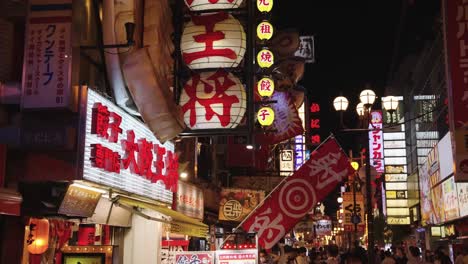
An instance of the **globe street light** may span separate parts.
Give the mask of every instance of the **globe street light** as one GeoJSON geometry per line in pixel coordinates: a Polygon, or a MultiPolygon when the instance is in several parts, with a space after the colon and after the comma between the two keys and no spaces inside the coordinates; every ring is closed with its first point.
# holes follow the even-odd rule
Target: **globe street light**
{"type": "MultiPolygon", "coordinates": [[[[370,182],[371,180],[370,155],[370,151],[367,151],[365,158],[365,165],[366,207],[368,234],[368,253],[369,263],[373,263],[375,259],[374,244],[373,220],[372,201],[372,191],[370,182]]],[[[343,129],[347,131],[365,132],[367,141],[365,142],[369,142],[369,131],[374,130],[373,126],[369,127],[370,121],[370,115],[371,109],[377,97],[374,91],[366,89],[359,94],[360,102],[356,107],[356,111],[362,120],[366,120],[363,123],[363,127],[355,129],[343,129]]],[[[382,102],[384,109],[388,111],[392,114],[398,107],[398,99],[393,96],[382,97],[382,102]]],[[[346,110],[348,106],[348,100],[344,97],[339,95],[333,102],[335,109],[340,112],[340,118],[342,121],[342,112],[346,110]],[[347,105],[344,108],[343,105],[347,105]]]]}

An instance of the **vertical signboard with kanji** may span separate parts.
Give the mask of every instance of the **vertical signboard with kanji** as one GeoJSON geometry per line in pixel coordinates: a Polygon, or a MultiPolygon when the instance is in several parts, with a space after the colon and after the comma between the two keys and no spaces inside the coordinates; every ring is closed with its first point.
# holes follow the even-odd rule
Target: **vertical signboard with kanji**
{"type": "Polygon", "coordinates": [[[344,219],[343,223],[345,232],[349,232],[354,231],[355,223],[357,226],[357,231],[364,232],[365,228],[364,213],[364,198],[362,193],[345,192],[343,195],[343,209],[344,219]]]}
{"type": "Polygon", "coordinates": [[[467,64],[468,60],[468,12],[465,11],[468,9],[468,2],[464,0],[445,0],[443,4],[445,48],[449,113],[450,127],[451,131],[454,132],[455,152],[455,181],[468,181],[468,131],[466,128],[468,125],[468,116],[466,113],[468,109],[468,80],[467,76],[468,72],[467,64]]]}
{"type": "Polygon", "coordinates": [[[174,144],[170,142],[160,143],[146,125],[133,117],[107,99],[92,90],[88,89],[86,109],[86,125],[83,167],[83,179],[87,180],[164,202],[172,203],[173,193],[177,193],[178,183],[178,159],[174,151],[174,144]]]}
{"type": "Polygon", "coordinates": [[[71,51],[72,35],[71,31],[72,13],[72,0],[54,1],[52,5],[50,1],[38,0],[32,0],[26,30],[22,85],[22,107],[30,109],[39,108],[65,108],[70,105],[71,93],[71,51]]]}
{"type": "Polygon", "coordinates": [[[309,106],[308,113],[308,124],[307,128],[306,128],[308,132],[307,143],[312,149],[316,147],[321,143],[320,128],[321,124],[320,123],[320,113],[321,109],[320,108],[320,104],[315,100],[307,100],[309,106]]]}
{"type": "Polygon", "coordinates": [[[378,173],[384,173],[384,156],[383,133],[383,120],[381,111],[371,111],[371,118],[369,128],[369,142],[370,164],[375,168],[378,173]]]}

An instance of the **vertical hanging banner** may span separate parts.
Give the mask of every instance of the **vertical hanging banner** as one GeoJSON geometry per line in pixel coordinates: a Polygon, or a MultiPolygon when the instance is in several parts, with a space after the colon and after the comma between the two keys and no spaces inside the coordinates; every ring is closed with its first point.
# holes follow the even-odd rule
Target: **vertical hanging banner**
{"type": "Polygon", "coordinates": [[[245,219],[241,226],[246,232],[257,233],[259,245],[266,249],[270,249],[308,213],[316,203],[321,201],[339,183],[354,171],[350,165],[348,158],[338,144],[334,137],[330,137],[312,153],[310,159],[297,171],[291,176],[286,178],[256,210],[245,219]]]}
{"type": "Polygon", "coordinates": [[[25,39],[25,43],[22,86],[22,108],[65,108],[69,106],[71,95],[71,50],[72,36],[71,32],[72,12],[72,0],[53,1],[33,0],[31,3],[25,39]]]}
{"type": "Polygon", "coordinates": [[[468,116],[466,112],[468,109],[468,79],[466,76],[468,73],[467,67],[468,59],[468,12],[464,11],[468,8],[468,3],[464,0],[445,0],[443,4],[444,10],[444,35],[445,45],[446,65],[449,112],[450,128],[454,133],[455,145],[455,179],[457,182],[462,181],[468,181],[468,116]]]}
{"type": "Polygon", "coordinates": [[[369,130],[368,135],[369,139],[370,161],[371,166],[375,168],[378,173],[384,173],[384,159],[383,130],[383,124],[382,111],[371,111],[371,118],[369,126],[369,130]]]}

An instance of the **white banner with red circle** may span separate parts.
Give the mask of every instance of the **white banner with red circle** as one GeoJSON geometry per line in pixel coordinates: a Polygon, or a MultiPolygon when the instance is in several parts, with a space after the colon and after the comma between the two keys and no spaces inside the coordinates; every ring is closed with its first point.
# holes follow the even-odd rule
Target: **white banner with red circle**
{"type": "Polygon", "coordinates": [[[247,217],[242,224],[242,228],[248,232],[257,233],[259,245],[264,248],[270,249],[310,211],[316,203],[320,201],[353,171],[346,155],[333,137],[329,137],[326,141],[313,152],[310,159],[297,171],[291,176],[287,177],[255,211],[247,217]]]}

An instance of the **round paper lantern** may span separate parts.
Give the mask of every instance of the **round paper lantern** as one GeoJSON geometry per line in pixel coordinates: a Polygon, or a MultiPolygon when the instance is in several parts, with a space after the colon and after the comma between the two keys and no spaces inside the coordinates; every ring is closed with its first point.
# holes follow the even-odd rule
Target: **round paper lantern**
{"type": "Polygon", "coordinates": [[[34,254],[41,254],[45,252],[48,248],[49,244],[49,221],[44,218],[42,219],[32,218],[30,219],[29,228],[28,243],[27,248],[29,253],[34,254]]]}
{"type": "Polygon", "coordinates": [[[241,122],[246,110],[246,95],[244,87],[238,78],[232,74],[222,69],[215,72],[210,72],[194,73],[191,78],[184,86],[181,95],[179,103],[182,108],[185,123],[192,129],[235,128],[241,122]]]}
{"type": "Polygon", "coordinates": [[[257,82],[257,90],[260,96],[265,97],[271,97],[275,89],[275,85],[273,80],[271,78],[265,77],[264,77],[257,82]]]}
{"type": "Polygon", "coordinates": [[[267,68],[271,67],[274,63],[274,56],[272,52],[270,50],[266,49],[263,49],[259,51],[257,55],[257,61],[260,67],[263,68],[267,68]]]}
{"type": "Polygon", "coordinates": [[[262,21],[257,27],[257,37],[261,40],[269,40],[273,36],[274,30],[272,24],[266,21],[262,21]]]}
{"type": "Polygon", "coordinates": [[[186,24],[181,40],[181,45],[182,57],[187,66],[191,69],[224,68],[228,68],[237,67],[242,60],[246,49],[246,35],[240,22],[231,15],[223,12],[211,13],[192,16],[191,21],[186,24]]]}
{"type": "Polygon", "coordinates": [[[257,9],[261,12],[270,12],[272,9],[274,0],[256,0],[257,2],[257,9]]]}
{"type": "Polygon", "coordinates": [[[273,122],[275,118],[275,114],[273,109],[269,107],[262,107],[257,113],[257,119],[261,126],[270,126],[273,122]]]}
{"type": "Polygon", "coordinates": [[[243,1],[244,0],[220,0],[216,1],[210,0],[184,0],[188,8],[192,11],[214,10],[214,9],[218,10],[223,9],[231,9],[238,8],[243,1]]]}

